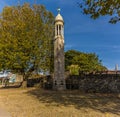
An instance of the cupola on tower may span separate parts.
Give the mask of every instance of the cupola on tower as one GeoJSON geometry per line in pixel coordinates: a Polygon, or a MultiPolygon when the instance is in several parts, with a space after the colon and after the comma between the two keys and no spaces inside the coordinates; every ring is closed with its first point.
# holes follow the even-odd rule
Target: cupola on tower
{"type": "Polygon", "coordinates": [[[65,78],[64,76],[65,72],[64,56],[64,21],[61,15],[60,14],[60,9],[58,9],[58,14],[55,19],[55,30],[54,45],[54,75],[53,88],[57,90],[62,90],[66,89],[65,78]]]}

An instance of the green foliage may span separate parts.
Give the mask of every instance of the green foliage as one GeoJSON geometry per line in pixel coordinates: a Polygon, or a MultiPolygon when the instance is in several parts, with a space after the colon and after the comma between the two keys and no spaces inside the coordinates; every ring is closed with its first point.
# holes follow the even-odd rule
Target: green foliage
{"type": "Polygon", "coordinates": [[[71,65],[69,66],[68,67],[68,68],[70,72],[71,75],[79,75],[79,71],[80,69],[79,65],[71,65]]]}
{"type": "Polygon", "coordinates": [[[52,13],[46,10],[44,6],[40,5],[33,5],[32,7],[27,3],[26,3],[21,6],[15,6],[5,7],[0,15],[0,64],[0,69],[11,69],[15,71],[26,75],[27,76],[31,71],[36,70],[36,71],[41,69],[46,71],[50,70],[51,62],[51,58],[53,51],[53,45],[52,41],[54,32],[53,33],[54,23],[54,17],[52,13]]]}
{"type": "Polygon", "coordinates": [[[81,4],[80,2],[79,5],[82,10],[84,14],[88,14],[92,17],[91,18],[95,19],[100,17],[101,16],[110,15],[108,16],[113,16],[110,20],[109,22],[111,23],[115,23],[119,21],[120,21],[120,0],[82,0],[81,4]]]}
{"type": "Polygon", "coordinates": [[[73,69],[73,65],[77,66],[78,65],[79,67],[75,68],[81,72],[90,72],[88,73],[95,71],[103,71],[107,69],[107,68],[102,65],[101,60],[99,60],[98,56],[94,53],[85,53],[73,50],[70,50],[66,52],[65,55],[65,60],[66,70],[70,70],[71,66],[73,69]]]}
{"type": "Polygon", "coordinates": [[[81,52],[74,50],[70,50],[66,52],[65,53],[65,67],[67,70],[67,67],[73,64],[73,58],[76,56],[80,55],[81,52]]]}

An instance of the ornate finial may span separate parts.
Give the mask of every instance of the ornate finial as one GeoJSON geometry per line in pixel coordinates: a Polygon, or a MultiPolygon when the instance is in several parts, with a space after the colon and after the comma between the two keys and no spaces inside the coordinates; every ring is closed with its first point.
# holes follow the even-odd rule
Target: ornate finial
{"type": "Polygon", "coordinates": [[[58,13],[59,15],[61,10],[60,8],[59,8],[57,9],[58,13]]]}

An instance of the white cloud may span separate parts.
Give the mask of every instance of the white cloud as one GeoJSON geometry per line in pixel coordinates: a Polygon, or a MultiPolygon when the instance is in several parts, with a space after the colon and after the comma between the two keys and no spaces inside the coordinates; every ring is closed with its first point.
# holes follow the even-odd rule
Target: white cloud
{"type": "Polygon", "coordinates": [[[116,49],[120,49],[120,45],[113,45],[113,48],[116,49]]]}
{"type": "Polygon", "coordinates": [[[73,49],[75,46],[76,45],[69,44],[65,44],[65,50],[73,49]]]}

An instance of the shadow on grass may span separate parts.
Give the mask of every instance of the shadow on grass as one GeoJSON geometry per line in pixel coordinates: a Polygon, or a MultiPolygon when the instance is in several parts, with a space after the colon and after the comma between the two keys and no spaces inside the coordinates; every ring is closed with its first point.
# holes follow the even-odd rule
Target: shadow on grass
{"type": "Polygon", "coordinates": [[[108,112],[114,114],[120,115],[120,99],[117,95],[113,94],[93,94],[81,93],[78,91],[68,91],[70,90],[64,91],[52,91],[37,89],[33,89],[35,90],[31,90],[27,92],[30,95],[34,95],[39,101],[43,103],[47,106],[73,106],[77,109],[85,108],[86,109],[93,109],[97,111],[99,111],[103,113],[108,112]]]}

